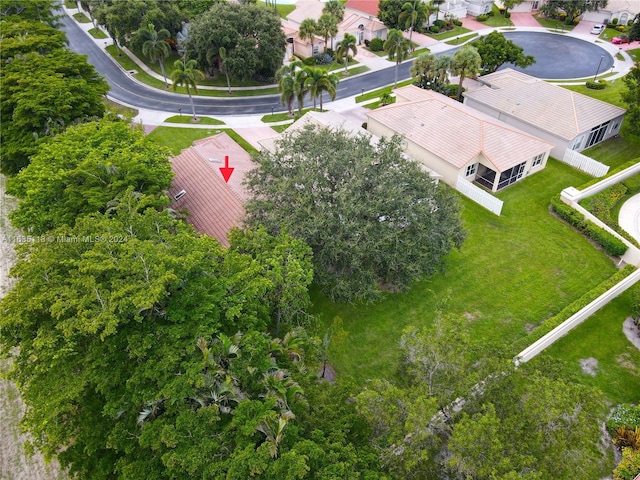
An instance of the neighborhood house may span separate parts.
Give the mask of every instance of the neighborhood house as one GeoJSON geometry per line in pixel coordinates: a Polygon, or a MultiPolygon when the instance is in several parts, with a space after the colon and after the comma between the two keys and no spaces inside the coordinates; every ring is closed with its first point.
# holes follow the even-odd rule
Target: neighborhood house
{"type": "Polygon", "coordinates": [[[553,145],[515,127],[511,126],[438,93],[411,85],[396,90],[396,103],[367,113],[367,129],[375,135],[382,137],[389,137],[397,133],[403,137],[403,145],[408,156],[440,174],[445,182],[455,188],[459,177],[481,185],[494,192],[498,191],[531,174],[544,169],[553,145]]]}
{"type": "Polygon", "coordinates": [[[511,69],[507,69],[479,77],[478,81],[484,86],[464,93],[464,104],[517,128],[550,142],[554,145],[551,155],[562,160],[566,149],[581,151],[619,134],[626,110],[610,104],[566,89],[511,69]]]}

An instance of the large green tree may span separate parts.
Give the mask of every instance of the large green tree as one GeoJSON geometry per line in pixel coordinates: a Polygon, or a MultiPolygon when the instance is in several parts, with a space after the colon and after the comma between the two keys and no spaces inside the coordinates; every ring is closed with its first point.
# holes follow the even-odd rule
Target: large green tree
{"type": "Polygon", "coordinates": [[[317,23],[314,19],[310,18],[306,18],[300,23],[298,35],[301,40],[310,40],[313,55],[314,49],[314,39],[319,30],[317,23]]]}
{"type": "Polygon", "coordinates": [[[587,11],[594,11],[605,8],[608,4],[608,0],[548,0],[541,8],[541,12],[548,14],[554,14],[561,11],[567,14],[567,21],[576,21],[581,14],[587,11]]]}
{"type": "Polygon", "coordinates": [[[66,225],[73,225],[76,217],[85,214],[106,211],[110,203],[131,188],[140,193],[152,194],[161,192],[169,187],[172,176],[167,150],[145,139],[143,131],[132,128],[123,121],[102,120],[71,127],[40,147],[28,166],[8,182],[8,192],[20,198],[19,206],[11,215],[12,224],[26,231],[40,235],[52,229],[66,225]]]}
{"type": "Polygon", "coordinates": [[[632,134],[640,136],[640,67],[637,63],[623,79],[626,88],[621,93],[621,98],[625,101],[627,110],[625,121],[625,129],[632,134]]]}
{"type": "Polygon", "coordinates": [[[638,40],[640,40],[640,13],[638,13],[634,18],[630,29],[628,33],[629,38],[633,41],[638,40]]]}
{"type": "Polygon", "coordinates": [[[16,21],[18,17],[23,20],[30,20],[37,21],[52,27],[59,27],[59,20],[61,16],[58,12],[61,8],[60,4],[54,0],[11,0],[0,3],[0,19],[5,20],[14,17],[12,21],[16,21]]]}
{"type": "Polygon", "coordinates": [[[443,267],[444,259],[453,247],[459,247],[464,239],[457,203],[447,188],[435,184],[417,163],[404,159],[399,138],[381,141],[374,147],[367,136],[355,136],[342,130],[321,129],[310,126],[299,132],[287,135],[277,144],[275,152],[263,151],[254,158],[260,166],[248,174],[248,186],[253,195],[247,206],[249,225],[263,224],[273,233],[284,231],[306,242],[313,249],[315,274],[318,282],[330,296],[337,300],[352,301],[374,298],[383,289],[399,289],[443,267]]]}
{"type": "Polygon", "coordinates": [[[338,60],[343,60],[344,62],[345,73],[348,73],[348,68],[349,52],[353,53],[354,57],[357,53],[357,42],[355,36],[347,33],[344,36],[343,40],[338,43],[338,47],[336,52],[338,60]]]}
{"type": "Polygon", "coordinates": [[[266,478],[274,478],[274,468],[286,469],[290,458],[302,466],[307,459],[290,448],[286,423],[305,413],[301,389],[291,372],[306,372],[298,363],[304,355],[291,335],[276,342],[263,333],[272,324],[273,308],[287,308],[297,302],[277,304],[273,289],[299,291],[294,283],[301,279],[301,289],[308,283],[308,272],[290,271],[288,266],[305,269],[308,264],[298,262],[297,253],[307,248],[284,236],[249,248],[259,237],[244,239],[241,231],[235,235],[240,244],[225,250],[212,238],[195,234],[190,226],[157,209],[157,198],[128,192],[107,212],[77,218],[74,227],[62,227],[35,241],[18,245],[19,260],[12,272],[19,280],[0,304],[0,342],[4,356],[12,356],[15,367],[11,373],[28,408],[23,421],[37,447],[48,456],[57,455],[63,465],[82,478],[184,478],[203,477],[247,478],[244,472],[231,475],[232,470],[260,464],[266,478]]]}
{"type": "Polygon", "coordinates": [[[471,43],[476,49],[481,58],[481,68],[483,73],[493,73],[505,63],[510,63],[516,66],[524,68],[535,63],[535,58],[530,55],[524,55],[523,48],[506,39],[502,33],[495,31],[471,43]]]}
{"type": "Polygon", "coordinates": [[[448,75],[451,65],[451,56],[442,55],[437,57],[433,54],[429,52],[419,54],[411,68],[411,75],[416,80],[414,84],[424,89],[433,90],[443,94],[449,94],[449,79],[448,75]]]}
{"type": "Polygon", "coordinates": [[[255,79],[269,80],[274,78],[275,74],[282,64],[286,47],[286,38],[281,28],[280,19],[274,11],[252,4],[243,4],[227,2],[221,2],[213,5],[210,10],[191,22],[189,32],[189,39],[186,44],[187,57],[196,59],[201,69],[212,72],[219,59],[219,48],[224,47],[226,54],[224,68],[232,78],[240,80],[255,79]]]}
{"type": "Polygon", "coordinates": [[[329,45],[328,41],[329,37],[333,38],[338,32],[338,21],[335,17],[330,14],[325,13],[318,19],[317,24],[317,29],[318,33],[323,37],[325,46],[324,47],[324,52],[326,53],[328,49],[329,45]]]}
{"type": "Polygon", "coordinates": [[[66,36],[63,32],[41,22],[35,20],[23,19],[19,17],[14,17],[0,21],[0,59],[3,63],[11,58],[33,52],[43,55],[50,53],[55,50],[63,48],[66,43],[66,36]]]}
{"type": "Polygon", "coordinates": [[[378,18],[390,29],[398,29],[402,30],[404,27],[404,23],[400,20],[400,16],[403,12],[403,6],[406,2],[406,0],[379,0],[378,7],[378,18]]]}
{"type": "Polygon", "coordinates": [[[43,54],[32,52],[17,57],[2,66],[0,77],[3,98],[0,107],[0,160],[3,173],[15,174],[28,164],[30,156],[36,152],[37,145],[74,123],[95,117],[101,117],[105,111],[103,96],[109,88],[106,82],[87,61],[86,57],[62,48],[43,54]]]}
{"type": "Polygon", "coordinates": [[[412,41],[412,35],[416,26],[420,26],[424,24],[428,17],[428,5],[420,0],[406,1],[402,7],[402,11],[399,17],[399,21],[405,30],[409,30],[409,40],[412,41]]]}

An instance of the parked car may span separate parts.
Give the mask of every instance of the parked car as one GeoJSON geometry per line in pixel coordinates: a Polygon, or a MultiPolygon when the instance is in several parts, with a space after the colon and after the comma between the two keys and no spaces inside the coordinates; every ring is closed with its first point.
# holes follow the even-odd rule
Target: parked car
{"type": "Polygon", "coordinates": [[[595,25],[594,25],[591,31],[591,34],[595,34],[597,35],[601,34],[604,30],[605,29],[605,25],[601,24],[597,24],[595,25]]]}
{"type": "Polygon", "coordinates": [[[626,36],[618,36],[612,38],[611,41],[614,44],[619,44],[630,43],[630,39],[626,36]]]}

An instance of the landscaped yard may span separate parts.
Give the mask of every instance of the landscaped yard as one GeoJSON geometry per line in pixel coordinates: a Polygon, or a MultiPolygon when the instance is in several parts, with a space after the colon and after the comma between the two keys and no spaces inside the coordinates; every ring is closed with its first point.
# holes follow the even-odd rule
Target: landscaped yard
{"type": "Polygon", "coordinates": [[[190,129],[175,127],[157,127],[146,137],[161,145],[167,146],[171,151],[173,155],[178,155],[182,150],[191,146],[193,141],[220,133],[225,132],[239,144],[243,148],[251,154],[257,151],[239,135],[234,131],[230,129],[190,129]]]}
{"type": "Polygon", "coordinates": [[[615,80],[607,82],[607,87],[601,90],[589,89],[584,85],[560,85],[565,88],[612,104],[626,109],[626,107],[621,98],[620,93],[625,87],[623,80],[619,78],[615,80]]]}
{"type": "Polygon", "coordinates": [[[542,27],[550,28],[555,30],[566,31],[571,31],[576,26],[572,25],[567,25],[562,21],[554,19],[545,18],[544,16],[538,14],[533,16],[542,27]]]}

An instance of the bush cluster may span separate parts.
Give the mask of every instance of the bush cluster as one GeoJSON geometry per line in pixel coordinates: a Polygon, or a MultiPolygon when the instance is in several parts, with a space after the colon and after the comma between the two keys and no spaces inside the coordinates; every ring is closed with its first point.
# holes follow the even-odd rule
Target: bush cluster
{"type": "Polygon", "coordinates": [[[610,212],[612,208],[616,206],[620,200],[624,197],[627,191],[627,187],[622,183],[619,183],[609,188],[584,201],[583,206],[601,220],[607,224],[610,224],[611,220],[610,212]]]}
{"type": "Polygon", "coordinates": [[[483,22],[487,20],[489,16],[486,14],[481,14],[476,17],[476,20],[480,22],[483,22]]]}
{"type": "Polygon", "coordinates": [[[328,65],[334,62],[335,58],[331,55],[328,53],[319,53],[315,55],[314,54],[315,64],[320,65],[328,65]]]}
{"type": "Polygon", "coordinates": [[[585,84],[586,88],[596,90],[601,90],[606,88],[606,83],[603,81],[597,81],[595,82],[591,81],[587,81],[585,84]]]}
{"type": "Polygon", "coordinates": [[[570,304],[555,315],[547,319],[540,325],[529,335],[518,340],[511,345],[515,355],[560,325],[569,318],[617,284],[636,270],[635,266],[631,265],[627,265],[611,276],[570,304]]]}
{"type": "Polygon", "coordinates": [[[640,406],[636,406],[629,404],[619,404],[606,422],[606,427],[610,434],[613,434],[617,428],[625,426],[634,428],[640,426],[640,406]]]}
{"type": "Polygon", "coordinates": [[[375,52],[381,51],[385,48],[383,48],[384,42],[381,38],[373,38],[370,42],[369,46],[371,50],[375,52]]]}
{"type": "Polygon", "coordinates": [[[586,235],[604,248],[609,255],[619,256],[625,253],[627,249],[626,244],[602,228],[596,225],[592,222],[584,219],[582,215],[561,200],[558,195],[551,199],[551,204],[553,209],[557,214],[571,225],[586,235]]]}

